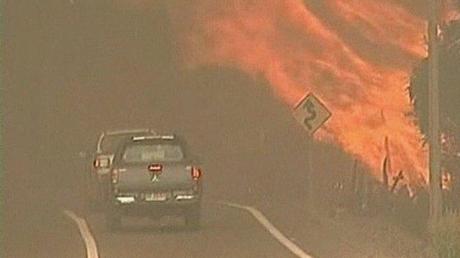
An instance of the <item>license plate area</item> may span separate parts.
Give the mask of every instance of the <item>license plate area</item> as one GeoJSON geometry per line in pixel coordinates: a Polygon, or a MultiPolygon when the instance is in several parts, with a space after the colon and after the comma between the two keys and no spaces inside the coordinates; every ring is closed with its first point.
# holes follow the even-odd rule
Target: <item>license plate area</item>
{"type": "Polygon", "coordinates": [[[149,202],[158,201],[166,201],[169,197],[169,193],[165,192],[156,192],[152,193],[145,193],[144,196],[144,200],[149,202]]]}

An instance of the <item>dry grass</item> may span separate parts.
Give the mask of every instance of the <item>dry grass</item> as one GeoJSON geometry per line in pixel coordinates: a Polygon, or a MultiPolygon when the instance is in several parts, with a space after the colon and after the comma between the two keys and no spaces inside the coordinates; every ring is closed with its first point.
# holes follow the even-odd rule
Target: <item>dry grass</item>
{"type": "Polygon", "coordinates": [[[456,258],[460,257],[460,214],[452,212],[449,212],[437,223],[431,226],[431,236],[432,244],[433,248],[440,258],[456,258]]]}

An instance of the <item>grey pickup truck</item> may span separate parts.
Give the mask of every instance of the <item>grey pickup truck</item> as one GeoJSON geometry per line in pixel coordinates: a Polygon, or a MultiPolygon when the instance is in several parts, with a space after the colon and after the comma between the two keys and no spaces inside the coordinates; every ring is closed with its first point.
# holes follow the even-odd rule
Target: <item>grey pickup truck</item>
{"type": "Polygon", "coordinates": [[[200,212],[202,192],[202,170],[196,165],[196,161],[188,152],[186,144],[182,138],[175,135],[144,136],[132,137],[121,144],[115,153],[110,173],[110,183],[109,206],[106,212],[107,227],[111,230],[121,227],[122,223],[122,216],[143,216],[155,219],[165,215],[184,215],[186,226],[196,230],[200,224],[200,212]]]}

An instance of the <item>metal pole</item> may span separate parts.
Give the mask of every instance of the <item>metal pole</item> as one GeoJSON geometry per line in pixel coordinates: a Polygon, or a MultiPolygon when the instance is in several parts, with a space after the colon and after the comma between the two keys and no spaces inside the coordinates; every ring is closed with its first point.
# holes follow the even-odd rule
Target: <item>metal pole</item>
{"type": "Polygon", "coordinates": [[[308,161],[307,167],[308,171],[307,184],[307,190],[308,194],[307,198],[308,206],[312,212],[314,208],[315,207],[314,202],[314,196],[313,181],[314,177],[313,164],[313,156],[312,158],[313,152],[312,148],[313,146],[313,141],[312,136],[308,136],[307,141],[307,163],[308,161]]]}
{"type": "Polygon", "coordinates": [[[441,159],[440,136],[439,102],[439,87],[438,83],[439,79],[439,39],[438,35],[439,13],[439,5],[438,0],[431,0],[430,3],[431,7],[428,27],[429,47],[429,82],[428,87],[429,103],[429,138],[430,142],[429,153],[429,165],[430,187],[431,191],[430,198],[430,223],[437,223],[442,215],[442,203],[441,180],[441,159]]]}

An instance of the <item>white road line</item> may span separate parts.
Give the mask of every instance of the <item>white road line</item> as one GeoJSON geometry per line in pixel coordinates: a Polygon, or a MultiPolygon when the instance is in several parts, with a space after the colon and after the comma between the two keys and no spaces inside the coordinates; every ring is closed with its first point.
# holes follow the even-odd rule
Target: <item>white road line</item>
{"type": "Polygon", "coordinates": [[[306,253],[294,243],[285,236],[272,224],[270,222],[261,212],[254,208],[249,206],[246,206],[228,202],[219,202],[225,205],[231,207],[248,211],[271,235],[294,254],[298,257],[303,258],[314,258],[306,253]]]}
{"type": "Polygon", "coordinates": [[[81,235],[84,241],[86,248],[87,253],[86,257],[89,258],[99,258],[96,242],[94,238],[91,233],[88,225],[84,219],[79,217],[73,212],[69,210],[64,210],[64,214],[66,215],[74,221],[78,226],[81,235]]]}

